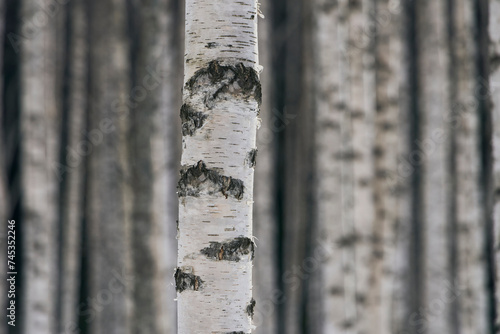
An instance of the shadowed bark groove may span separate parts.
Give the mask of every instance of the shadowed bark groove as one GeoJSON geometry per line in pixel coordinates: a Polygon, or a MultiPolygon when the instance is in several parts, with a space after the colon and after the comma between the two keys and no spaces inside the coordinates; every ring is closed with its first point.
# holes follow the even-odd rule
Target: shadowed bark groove
{"type": "Polygon", "coordinates": [[[241,63],[235,66],[226,66],[217,61],[211,61],[208,66],[197,71],[186,83],[185,87],[192,95],[203,91],[205,105],[210,109],[214,108],[214,104],[218,99],[220,95],[226,93],[236,96],[241,95],[246,98],[253,97],[260,104],[262,99],[261,86],[257,72],[253,68],[245,66],[241,63]]]}
{"type": "Polygon", "coordinates": [[[198,291],[203,288],[204,281],[199,277],[191,273],[186,272],[179,268],[177,268],[174,277],[175,277],[176,289],[178,292],[182,292],[186,290],[191,290],[198,291]]]}
{"type": "Polygon", "coordinates": [[[190,167],[184,167],[181,171],[181,176],[178,185],[178,193],[179,197],[192,196],[197,197],[201,195],[213,195],[221,193],[226,197],[231,196],[241,201],[244,191],[244,186],[241,180],[222,175],[217,170],[208,169],[203,161],[199,161],[197,164],[190,167]]]}
{"type": "Polygon", "coordinates": [[[207,256],[207,258],[218,260],[223,260],[239,262],[242,256],[250,254],[253,261],[255,247],[253,241],[249,238],[243,237],[239,237],[232,240],[223,243],[217,242],[210,242],[210,246],[200,250],[201,253],[207,256]]]}

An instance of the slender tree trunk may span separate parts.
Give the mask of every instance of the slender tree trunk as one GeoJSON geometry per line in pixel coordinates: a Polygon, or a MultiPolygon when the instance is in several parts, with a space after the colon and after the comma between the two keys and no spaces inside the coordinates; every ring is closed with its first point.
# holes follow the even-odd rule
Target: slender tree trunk
{"type": "Polygon", "coordinates": [[[175,179],[178,158],[174,138],[178,132],[176,126],[177,112],[179,105],[176,66],[177,50],[174,46],[175,36],[175,8],[172,1],[161,1],[143,1],[132,9],[140,15],[137,22],[137,51],[134,72],[135,81],[131,96],[133,108],[129,136],[131,174],[131,185],[134,190],[131,231],[132,264],[134,281],[132,292],[133,312],[131,322],[131,333],[176,333],[175,294],[172,286],[175,261],[176,208],[175,179]]]}
{"type": "MultiPolygon", "coordinates": [[[[37,4],[23,0],[21,10],[21,17],[31,20],[36,15],[45,16],[47,24],[41,27],[36,28],[33,35],[21,41],[21,85],[22,89],[21,98],[22,166],[22,182],[23,196],[22,223],[23,243],[23,299],[20,304],[22,321],[22,333],[51,334],[55,332],[56,313],[57,251],[58,240],[57,229],[58,198],[59,185],[57,171],[54,167],[59,160],[59,137],[60,111],[56,102],[57,90],[57,63],[58,65],[56,36],[58,19],[50,17],[37,4]]],[[[46,9],[48,2],[44,1],[41,5],[46,9]]]]}
{"type": "MultiPolygon", "coordinates": [[[[423,301],[422,306],[426,309],[435,309],[443,290],[450,278],[450,255],[448,225],[448,213],[450,186],[450,174],[447,153],[450,149],[449,129],[443,118],[444,111],[450,110],[449,95],[449,88],[450,84],[448,74],[449,64],[449,48],[447,36],[446,18],[448,13],[445,1],[422,1],[417,4],[418,21],[417,22],[420,57],[419,62],[419,85],[420,93],[419,98],[421,137],[415,140],[418,151],[412,152],[410,163],[421,165],[423,169],[423,197],[422,206],[418,209],[423,211],[423,223],[422,227],[425,245],[422,255],[424,259],[423,265],[424,287],[422,294],[423,301]]],[[[451,333],[450,322],[448,318],[451,308],[450,303],[443,303],[442,308],[438,311],[440,316],[435,316],[431,318],[424,314],[419,315],[428,323],[428,332],[451,333]]]]}
{"type": "Polygon", "coordinates": [[[179,238],[178,267],[175,274],[176,286],[178,292],[179,334],[237,332],[250,333],[252,329],[251,313],[253,308],[252,289],[252,264],[254,249],[252,237],[253,167],[255,158],[257,117],[261,96],[261,90],[257,72],[258,68],[257,39],[257,5],[255,0],[247,0],[238,2],[228,1],[187,0],[186,5],[186,42],[184,91],[181,112],[183,139],[183,147],[181,175],[178,186],[179,202],[179,238]]]}
{"type": "Polygon", "coordinates": [[[317,78],[315,89],[315,130],[315,212],[316,226],[313,241],[314,248],[319,248],[322,243],[335,250],[326,256],[322,262],[321,279],[318,275],[313,277],[311,296],[308,306],[316,317],[311,317],[310,326],[308,330],[312,333],[334,333],[342,331],[342,326],[345,320],[344,299],[345,294],[342,264],[342,249],[338,247],[338,240],[343,234],[341,212],[341,201],[342,195],[340,187],[336,186],[341,183],[342,177],[341,162],[333,157],[339,152],[339,144],[341,140],[341,120],[342,112],[339,107],[342,101],[341,72],[343,55],[341,51],[341,29],[340,25],[344,24],[342,13],[342,4],[319,0],[314,2],[313,11],[313,20],[317,22],[313,33],[316,53],[314,74],[317,78]],[[337,216],[341,219],[331,219],[337,216]],[[314,301],[314,297],[320,298],[314,301]]]}
{"type": "Polygon", "coordinates": [[[347,60],[349,64],[349,91],[346,117],[349,123],[344,133],[350,136],[349,143],[350,148],[343,152],[342,159],[346,160],[346,168],[352,168],[352,179],[350,180],[352,189],[352,203],[349,209],[352,210],[352,246],[355,256],[354,268],[355,280],[356,319],[353,324],[355,332],[372,332],[374,328],[379,327],[380,316],[376,314],[379,301],[372,299],[379,277],[373,276],[373,265],[381,255],[376,249],[372,249],[372,245],[376,247],[380,242],[379,230],[374,229],[374,214],[373,191],[374,173],[373,169],[372,144],[375,136],[374,121],[375,114],[373,49],[374,43],[374,9],[370,1],[349,0],[349,4],[347,60]]]}
{"type": "MultiPolygon", "coordinates": [[[[275,295],[277,290],[277,270],[278,266],[277,243],[277,231],[275,191],[275,144],[275,134],[273,121],[276,121],[276,112],[272,110],[272,76],[271,59],[272,51],[270,18],[260,19],[259,28],[259,43],[261,47],[259,53],[260,62],[265,70],[261,77],[263,96],[260,113],[261,127],[257,133],[258,163],[255,167],[255,187],[254,226],[256,241],[255,254],[256,258],[253,275],[254,297],[257,302],[255,310],[254,321],[256,327],[255,334],[277,333],[277,319],[279,300],[275,295]]],[[[261,3],[261,11],[265,14],[270,14],[270,3],[261,3]]]]}
{"type": "Polygon", "coordinates": [[[308,282],[318,269],[307,260],[309,254],[312,225],[310,221],[312,206],[311,194],[312,190],[311,176],[313,151],[313,118],[311,113],[312,105],[312,60],[313,50],[310,44],[312,27],[312,7],[309,1],[296,0],[286,3],[287,26],[286,31],[286,53],[283,57],[284,67],[284,73],[282,78],[285,82],[284,101],[282,109],[278,111],[280,119],[274,123],[283,133],[283,146],[278,149],[284,150],[284,159],[279,167],[284,176],[282,204],[284,212],[282,226],[283,239],[282,251],[284,271],[281,277],[285,287],[283,300],[285,308],[284,332],[291,334],[298,334],[304,328],[308,311],[305,307],[306,299],[305,293],[308,282]]]}
{"type": "Polygon", "coordinates": [[[468,1],[458,1],[450,11],[452,15],[453,42],[451,52],[454,61],[451,73],[452,100],[451,111],[455,120],[450,124],[453,132],[456,147],[450,151],[456,156],[451,159],[455,164],[456,181],[456,188],[450,196],[456,196],[456,213],[452,237],[456,239],[457,259],[455,260],[456,272],[452,272],[452,279],[456,276],[456,281],[451,283],[455,285],[455,291],[451,291],[458,297],[458,308],[449,320],[462,333],[489,332],[488,317],[487,263],[485,234],[486,225],[483,219],[486,202],[481,196],[481,150],[480,124],[481,120],[478,111],[478,100],[483,97],[478,95],[477,85],[482,83],[477,78],[475,60],[479,51],[476,47],[474,33],[475,29],[474,6],[468,1]]]}
{"type": "Polygon", "coordinates": [[[90,163],[88,172],[89,192],[88,220],[90,255],[90,294],[87,300],[87,308],[94,308],[94,313],[84,318],[90,324],[91,332],[97,334],[128,333],[129,329],[126,291],[131,288],[131,279],[127,265],[128,248],[126,232],[130,223],[130,196],[126,138],[130,114],[130,79],[129,50],[126,34],[126,0],[100,1],[90,2],[90,73],[90,119],[86,144],[93,150],[89,154],[90,163]],[[97,301],[98,307],[93,306],[92,301],[97,301]]]}
{"type": "Polygon", "coordinates": [[[83,218],[84,176],[85,158],[78,154],[82,143],[85,139],[82,133],[86,130],[87,96],[88,49],[87,42],[87,15],[84,1],[76,0],[68,4],[67,13],[70,26],[68,33],[70,34],[69,54],[68,97],[66,122],[63,131],[67,133],[66,142],[66,147],[62,147],[62,164],[66,169],[64,174],[60,175],[63,183],[61,198],[61,227],[62,231],[61,272],[60,299],[61,303],[60,308],[59,329],[62,333],[75,327],[79,319],[78,312],[80,285],[81,245],[81,225],[83,218]]]}
{"type": "Polygon", "coordinates": [[[369,332],[376,333],[397,333],[393,326],[394,322],[404,322],[402,314],[406,304],[398,299],[393,299],[397,290],[393,287],[401,285],[397,262],[398,251],[407,255],[407,247],[396,248],[397,234],[400,224],[399,200],[400,196],[399,189],[407,185],[407,180],[402,182],[398,177],[398,150],[406,153],[408,141],[406,135],[402,135],[401,130],[401,125],[408,122],[401,116],[407,112],[407,107],[399,104],[405,95],[399,93],[402,82],[402,45],[401,20],[402,4],[389,0],[377,0],[376,4],[374,25],[375,31],[375,87],[376,113],[374,117],[375,135],[372,148],[374,177],[373,186],[375,212],[373,230],[373,254],[371,275],[374,279],[368,300],[373,306],[373,310],[370,314],[373,325],[369,332]]]}
{"type": "Polygon", "coordinates": [[[492,104],[493,126],[494,132],[493,136],[494,156],[495,202],[494,203],[494,225],[495,255],[494,259],[496,264],[496,278],[495,282],[496,290],[496,296],[495,300],[497,307],[497,313],[496,326],[500,329],[500,314],[499,316],[500,304],[500,94],[498,94],[500,87],[500,0],[490,1],[489,13],[490,61],[490,76],[489,81],[490,85],[492,104]]]}

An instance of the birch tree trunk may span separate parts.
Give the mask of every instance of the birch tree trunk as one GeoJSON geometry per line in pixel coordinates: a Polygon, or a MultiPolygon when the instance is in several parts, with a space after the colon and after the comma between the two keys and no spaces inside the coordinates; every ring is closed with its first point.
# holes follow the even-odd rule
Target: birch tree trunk
{"type": "Polygon", "coordinates": [[[130,175],[127,162],[127,130],[129,125],[131,104],[129,50],[128,40],[126,36],[126,18],[127,13],[125,0],[102,1],[90,1],[90,43],[89,96],[89,129],[86,133],[89,163],[88,176],[88,227],[90,275],[89,294],[84,310],[91,309],[85,316],[85,321],[90,324],[90,332],[97,334],[120,334],[129,332],[129,306],[126,296],[132,285],[127,261],[129,248],[127,232],[130,222],[130,175]]]}
{"type": "Polygon", "coordinates": [[[61,147],[62,153],[62,164],[65,169],[59,176],[62,183],[61,206],[61,224],[62,234],[61,266],[60,305],[59,332],[71,331],[78,324],[79,316],[78,311],[80,286],[81,252],[81,236],[84,211],[83,212],[85,158],[78,154],[81,144],[85,139],[82,133],[86,130],[88,69],[87,19],[87,13],[84,1],[74,0],[65,7],[60,9],[67,11],[67,19],[70,24],[70,28],[66,33],[70,34],[67,59],[68,63],[68,97],[62,97],[68,99],[64,126],[62,131],[66,133],[66,138],[62,141],[67,147],[61,147]]]}
{"type": "Polygon", "coordinates": [[[346,322],[346,312],[352,310],[352,305],[346,309],[346,291],[344,287],[343,258],[344,251],[338,242],[344,235],[342,223],[343,218],[341,206],[342,198],[342,191],[338,185],[342,183],[342,174],[341,161],[334,158],[340,152],[342,111],[339,107],[343,104],[342,71],[345,59],[341,48],[346,45],[344,39],[345,27],[345,2],[333,3],[329,1],[320,0],[313,3],[313,19],[316,23],[313,30],[314,48],[317,52],[314,61],[315,66],[314,73],[317,78],[317,83],[315,87],[315,100],[316,104],[315,125],[316,132],[315,137],[315,212],[316,226],[313,241],[314,248],[319,248],[322,242],[333,249],[322,261],[321,279],[317,275],[313,278],[311,296],[308,307],[314,309],[316,316],[311,318],[311,323],[308,329],[312,333],[335,333],[344,331],[343,326],[346,322]],[[319,297],[319,302],[313,298],[319,297]]]}
{"type": "Polygon", "coordinates": [[[455,188],[451,191],[450,196],[456,196],[454,208],[455,214],[452,221],[454,225],[450,237],[456,240],[457,257],[452,266],[451,276],[456,278],[454,294],[458,299],[450,321],[456,332],[465,333],[489,332],[488,297],[487,278],[488,258],[485,253],[486,247],[485,233],[487,226],[484,219],[487,202],[481,195],[482,184],[481,155],[481,121],[479,100],[484,98],[477,88],[483,79],[477,74],[476,59],[480,51],[477,47],[474,35],[476,24],[484,24],[474,20],[474,6],[468,1],[457,1],[451,9],[452,20],[453,42],[450,53],[453,58],[451,77],[452,100],[451,109],[452,116],[451,129],[455,147],[451,149],[452,158],[455,162],[455,188]]]}
{"type": "Polygon", "coordinates": [[[490,61],[490,75],[489,79],[492,103],[493,127],[494,131],[493,135],[494,173],[495,187],[494,218],[495,262],[496,266],[495,281],[496,291],[495,302],[497,306],[496,328],[500,328],[500,300],[500,94],[498,94],[500,87],[500,0],[490,1],[489,13],[490,61]]]}
{"type": "Polygon", "coordinates": [[[180,151],[176,146],[179,127],[177,114],[180,104],[178,89],[182,79],[177,68],[178,46],[174,44],[178,38],[174,35],[180,31],[175,27],[176,7],[172,1],[163,0],[161,1],[141,1],[133,11],[139,13],[136,24],[137,34],[134,70],[134,84],[131,92],[130,101],[132,105],[131,124],[129,132],[129,155],[131,170],[131,185],[133,189],[133,205],[130,229],[131,246],[133,250],[131,258],[134,281],[131,296],[133,308],[131,323],[131,333],[176,333],[176,308],[172,274],[176,264],[176,231],[177,207],[175,187],[178,160],[180,151]]]}
{"type": "MultiPolygon", "coordinates": [[[[58,175],[54,167],[59,158],[59,146],[60,112],[56,99],[57,93],[57,64],[61,61],[57,57],[57,44],[56,39],[57,19],[49,16],[37,4],[24,0],[21,5],[21,16],[30,20],[36,16],[45,16],[46,24],[35,28],[35,33],[29,38],[23,39],[21,46],[21,103],[22,163],[22,186],[23,192],[22,223],[23,245],[23,298],[20,311],[23,322],[21,327],[23,333],[53,334],[56,329],[56,313],[57,252],[58,238],[57,232],[59,188],[58,175]]],[[[49,1],[43,1],[40,5],[46,10],[49,1]]]]}
{"type": "Polygon", "coordinates": [[[433,310],[426,314],[419,315],[428,325],[428,331],[446,333],[451,332],[450,322],[447,317],[451,311],[450,303],[442,303],[437,299],[442,294],[443,288],[450,278],[449,273],[451,272],[450,261],[449,235],[447,222],[450,202],[450,173],[447,153],[450,149],[449,128],[444,121],[443,112],[450,109],[449,96],[449,47],[447,35],[446,17],[448,13],[445,1],[422,1],[417,4],[417,17],[419,58],[419,110],[421,119],[420,124],[421,129],[420,136],[414,139],[415,149],[410,157],[410,162],[415,165],[421,165],[423,169],[422,191],[423,199],[422,206],[418,209],[423,212],[422,228],[425,242],[423,269],[424,280],[423,305],[425,310],[433,310]]]}
{"type": "Polygon", "coordinates": [[[255,0],[229,1],[187,0],[186,5],[186,34],[185,75],[181,113],[183,140],[181,176],[178,184],[179,206],[179,236],[178,267],[175,274],[176,286],[178,294],[179,334],[206,333],[250,333],[252,329],[252,316],[254,302],[252,298],[252,264],[254,249],[252,233],[253,177],[254,171],[257,118],[261,96],[261,89],[258,76],[257,29],[257,5],[255,0]]]}

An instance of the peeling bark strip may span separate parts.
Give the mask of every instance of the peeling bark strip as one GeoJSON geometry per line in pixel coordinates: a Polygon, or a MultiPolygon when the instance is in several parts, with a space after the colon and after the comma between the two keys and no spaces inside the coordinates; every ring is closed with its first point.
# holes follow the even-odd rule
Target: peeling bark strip
{"type": "Polygon", "coordinates": [[[176,285],[176,292],[182,292],[186,290],[192,290],[197,291],[203,287],[204,282],[200,277],[195,275],[191,273],[187,273],[183,271],[179,268],[177,268],[174,276],[176,285]]]}
{"type": "Polygon", "coordinates": [[[251,258],[253,261],[254,253],[254,245],[253,241],[249,238],[243,237],[239,237],[230,241],[222,243],[216,242],[210,242],[210,246],[202,249],[199,251],[210,259],[221,260],[234,261],[239,262],[242,256],[247,255],[251,253],[251,258]]]}
{"type": "Polygon", "coordinates": [[[256,301],[252,298],[249,304],[246,309],[246,313],[253,319],[255,306],[256,305],[256,301]]]}
{"type": "Polygon", "coordinates": [[[257,73],[253,68],[245,66],[241,63],[235,66],[222,65],[217,61],[211,61],[208,66],[197,71],[186,83],[186,88],[193,94],[200,92],[205,93],[205,103],[208,108],[213,108],[215,102],[220,94],[225,93],[235,95],[242,95],[246,98],[253,97],[260,106],[261,102],[261,84],[257,73]],[[212,90],[211,87],[216,87],[215,91],[212,90]]]}
{"type": "Polygon", "coordinates": [[[252,168],[256,166],[256,159],[258,150],[256,149],[251,149],[253,150],[249,151],[245,160],[248,166],[252,168]]]}
{"type": "Polygon", "coordinates": [[[205,119],[209,116],[203,113],[195,111],[189,104],[183,104],[181,108],[180,114],[182,126],[182,135],[184,136],[188,135],[192,136],[195,132],[195,131],[203,126],[205,119]]]}
{"type": "Polygon", "coordinates": [[[204,162],[200,160],[197,164],[190,167],[183,167],[181,170],[181,176],[178,185],[178,197],[193,196],[197,197],[204,194],[213,195],[221,193],[226,197],[231,196],[241,201],[244,191],[244,186],[241,180],[222,175],[218,172],[207,168],[204,162]]]}

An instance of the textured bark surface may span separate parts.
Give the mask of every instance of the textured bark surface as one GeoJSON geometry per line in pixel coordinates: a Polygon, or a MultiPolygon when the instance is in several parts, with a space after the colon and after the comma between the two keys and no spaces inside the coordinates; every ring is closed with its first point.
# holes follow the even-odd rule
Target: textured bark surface
{"type": "MultiPolygon", "coordinates": [[[[21,46],[22,67],[21,72],[21,83],[23,90],[21,97],[21,130],[23,134],[22,155],[22,187],[27,190],[23,192],[22,224],[23,242],[23,299],[20,304],[23,309],[18,309],[23,319],[22,333],[55,333],[56,316],[55,312],[56,308],[55,291],[57,279],[57,220],[59,183],[53,168],[54,162],[58,161],[60,112],[56,99],[57,66],[58,62],[56,45],[57,20],[50,20],[45,28],[40,29],[36,37],[24,41],[21,46]]],[[[32,17],[40,8],[34,3],[22,2],[21,17],[32,17]]]]}
{"type": "Polygon", "coordinates": [[[130,110],[127,104],[130,91],[130,66],[128,56],[129,48],[126,36],[126,0],[115,1],[91,1],[90,6],[90,67],[89,128],[88,136],[94,136],[93,150],[89,157],[88,184],[89,190],[87,215],[89,235],[90,277],[89,298],[100,298],[107,301],[94,314],[89,324],[91,333],[127,333],[129,314],[126,291],[131,289],[130,271],[127,265],[128,250],[127,239],[127,231],[131,217],[130,210],[132,206],[129,186],[130,174],[127,167],[127,130],[130,119],[130,110]],[[117,288],[116,275],[123,275],[122,285],[117,288]],[[112,285],[114,293],[109,289],[112,285]]]}
{"type": "Polygon", "coordinates": [[[258,75],[257,32],[257,5],[255,1],[243,1],[235,3],[228,0],[215,2],[203,0],[187,0],[186,5],[186,42],[183,102],[194,112],[183,113],[183,151],[181,161],[181,177],[178,184],[179,204],[179,233],[178,266],[176,278],[178,297],[178,333],[223,333],[234,332],[251,333],[252,321],[246,310],[252,299],[252,257],[249,253],[239,257],[239,261],[228,261],[224,256],[224,245],[233,240],[249,240],[252,248],[253,167],[244,162],[250,152],[256,148],[256,133],[261,91],[258,75]],[[215,257],[205,255],[208,249],[220,242],[221,247],[215,257]],[[203,123],[199,122],[199,115],[205,115],[203,123]]]}

